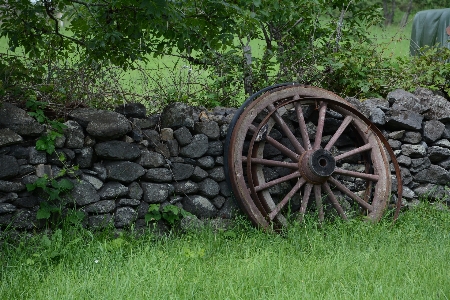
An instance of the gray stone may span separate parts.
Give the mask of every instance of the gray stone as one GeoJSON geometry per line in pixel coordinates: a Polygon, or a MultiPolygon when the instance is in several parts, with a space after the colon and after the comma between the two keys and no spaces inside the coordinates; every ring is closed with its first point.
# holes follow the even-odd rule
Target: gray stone
{"type": "Polygon", "coordinates": [[[85,137],[84,132],[82,126],[75,121],[71,120],[67,120],[64,124],[68,127],[63,130],[65,138],[66,138],[65,143],[65,147],[68,148],[82,148],[84,145],[84,141],[85,137]]]}
{"type": "Polygon", "coordinates": [[[154,150],[158,153],[162,154],[166,159],[169,159],[171,155],[168,146],[165,144],[159,143],[154,146],[154,150]]]}
{"type": "Polygon", "coordinates": [[[13,177],[19,174],[19,165],[16,158],[12,156],[6,155],[0,155],[0,179],[9,178],[13,177]]]}
{"type": "Polygon", "coordinates": [[[411,165],[411,158],[407,156],[403,155],[402,155],[397,158],[397,162],[401,165],[407,166],[407,167],[411,165]]]}
{"type": "Polygon", "coordinates": [[[89,227],[94,229],[105,228],[106,228],[112,225],[113,223],[113,216],[110,214],[104,214],[100,215],[97,215],[89,216],[88,223],[89,227]]]}
{"type": "MultiPolygon", "coordinates": [[[[20,145],[15,145],[10,147],[9,155],[13,156],[18,159],[28,159],[29,157],[29,147],[24,146],[20,145]]],[[[4,149],[8,149],[6,148],[1,148],[4,149]]],[[[5,153],[6,155],[6,152],[5,153]]]]}
{"type": "Polygon", "coordinates": [[[386,122],[386,120],[385,113],[379,108],[375,108],[371,111],[369,120],[374,124],[379,126],[383,126],[386,122]]]}
{"type": "Polygon", "coordinates": [[[196,193],[199,189],[199,185],[191,181],[182,181],[180,182],[174,182],[173,185],[175,189],[174,192],[177,194],[191,194],[196,193]]]}
{"type": "Polygon", "coordinates": [[[99,190],[103,185],[103,181],[102,181],[96,177],[88,174],[82,174],[81,177],[81,179],[87,182],[88,182],[93,185],[96,190],[99,190]]]}
{"type": "Polygon", "coordinates": [[[97,163],[95,163],[92,169],[95,173],[96,172],[97,177],[103,181],[105,181],[107,178],[107,171],[105,167],[101,164],[97,163]]]}
{"type": "Polygon", "coordinates": [[[151,151],[145,149],[141,151],[141,153],[140,157],[137,162],[137,163],[146,168],[157,168],[163,166],[166,162],[164,156],[159,153],[151,151]]]}
{"type": "Polygon", "coordinates": [[[208,143],[208,149],[206,153],[207,155],[216,156],[223,155],[224,148],[223,146],[223,142],[221,141],[214,141],[208,143]]]}
{"type": "Polygon", "coordinates": [[[220,183],[219,181],[220,193],[220,194],[226,197],[230,197],[231,195],[231,191],[226,181],[221,181],[220,183]]]}
{"type": "Polygon", "coordinates": [[[118,182],[117,182],[111,181],[113,182],[108,182],[104,184],[104,185],[98,192],[100,199],[116,199],[127,195],[129,191],[127,187],[118,182]]]}
{"type": "Polygon", "coordinates": [[[175,157],[179,155],[179,145],[176,139],[174,139],[167,141],[166,144],[169,150],[170,155],[171,157],[175,157]]]}
{"type": "Polygon", "coordinates": [[[18,194],[16,193],[10,192],[5,194],[1,193],[0,196],[0,203],[8,202],[12,202],[12,201],[17,199],[18,198],[18,194]]]}
{"type": "Polygon", "coordinates": [[[0,147],[4,147],[10,145],[16,144],[22,142],[23,140],[23,138],[19,135],[17,134],[13,131],[8,128],[3,128],[5,129],[0,129],[0,147]]]}
{"type": "Polygon", "coordinates": [[[92,203],[97,202],[101,199],[97,193],[96,189],[89,183],[83,180],[78,181],[78,180],[75,181],[73,181],[74,184],[74,188],[70,191],[68,196],[63,198],[66,198],[68,202],[70,202],[75,201],[77,205],[83,206],[92,203]]]}
{"type": "Polygon", "coordinates": [[[392,108],[386,116],[387,123],[386,124],[387,127],[394,130],[404,129],[411,130],[419,130],[422,128],[422,124],[423,116],[418,113],[412,111],[406,110],[392,110],[392,108]]]}
{"type": "Polygon", "coordinates": [[[428,157],[423,157],[425,158],[411,159],[411,163],[410,168],[409,168],[411,172],[416,173],[421,171],[431,166],[431,162],[428,157]]]}
{"type": "Polygon", "coordinates": [[[428,148],[428,156],[431,162],[434,163],[439,162],[449,157],[450,157],[450,149],[437,146],[433,146],[428,148]]]}
{"type": "Polygon", "coordinates": [[[149,203],[161,203],[168,199],[169,192],[170,186],[167,184],[152,183],[142,182],[141,185],[144,195],[144,201],[145,201],[149,203]]]}
{"type": "Polygon", "coordinates": [[[42,199],[32,194],[28,193],[22,193],[21,196],[14,200],[13,203],[16,207],[27,208],[32,208],[37,206],[41,201],[42,203],[42,199]]]}
{"type": "Polygon", "coordinates": [[[193,173],[190,177],[191,180],[195,182],[199,182],[208,177],[209,174],[204,170],[197,166],[194,169],[193,173]]]}
{"type": "Polygon", "coordinates": [[[211,199],[218,195],[220,190],[219,184],[215,181],[209,178],[206,178],[206,179],[202,181],[198,184],[199,190],[199,194],[208,198],[211,199]]]}
{"type": "Polygon", "coordinates": [[[404,136],[401,140],[406,143],[415,144],[420,143],[422,140],[422,136],[419,132],[415,132],[407,131],[404,136]]]}
{"type": "Polygon", "coordinates": [[[216,165],[220,165],[223,166],[224,164],[224,157],[222,156],[218,156],[217,158],[216,156],[215,163],[216,165]]]}
{"type": "Polygon", "coordinates": [[[170,104],[165,107],[161,115],[161,124],[163,128],[165,127],[178,128],[184,126],[189,128],[193,128],[195,120],[193,119],[194,112],[193,108],[185,103],[176,102],[170,104]]]}
{"type": "Polygon", "coordinates": [[[212,218],[216,216],[218,211],[217,210],[215,206],[206,198],[202,196],[198,195],[192,195],[185,197],[183,200],[183,208],[187,211],[201,218],[212,218]]]}
{"type": "Polygon", "coordinates": [[[415,175],[414,176],[414,180],[421,183],[447,184],[450,182],[450,174],[448,171],[441,167],[436,165],[432,165],[428,168],[423,170],[415,175]]]}
{"type": "Polygon", "coordinates": [[[34,148],[35,147],[30,147],[29,150],[29,163],[34,165],[35,164],[43,164],[47,163],[47,156],[45,151],[39,151],[34,148]]]}
{"type": "Polygon", "coordinates": [[[446,139],[441,139],[443,140],[436,141],[433,145],[435,146],[439,146],[441,147],[450,149],[450,141],[446,139]]]}
{"type": "Polygon", "coordinates": [[[427,149],[424,144],[414,145],[408,144],[404,144],[401,146],[402,154],[412,158],[418,158],[426,156],[427,152],[427,149]]]}
{"type": "Polygon", "coordinates": [[[445,125],[442,123],[436,120],[432,120],[424,122],[423,135],[423,137],[426,142],[433,142],[439,139],[442,135],[445,129],[445,125]]]}
{"type": "Polygon", "coordinates": [[[132,160],[136,159],[141,155],[141,151],[137,145],[128,143],[121,141],[113,140],[115,141],[110,141],[99,143],[95,146],[95,152],[99,158],[113,160],[132,160]]]}
{"type": "Polygon", "coordinates": [[[36,176],[41,177],[45,176],[46,174],[49,178],[53,177],[52,165],[46,165],[40,164],[36,166],[36,176]]]}
{"type": "Polygon", "coordinates": [[[173,179],[176,181],[184,180],[187,179],[193,174],[194,170],[194,166],[192,165],[181,163],[173,163],[172,166],[173,179]]]}
{"type": "Polygon", "coordinates": [[[102,200],[95,203],[88,205],[87,206],[83,208],[83,210],[89,213],[93,213],[100,214],[109,213],[114,211],[116,206],[114,200],[102,200]]]}
{"type": "Polygon", "coordinates": [[[113,162],[106,165],[107,174],[107,178],[109,179],[127,183],[134,181],[145,174],[145,169],[138,164],[132,162],[124,161],[120,161],[118,162],[113,162]]]}
{"type": "Polygon", "coordinates": [[[419,101],[428,108],[428,111],[423,114],[426,119],[431,120],[438,120],[444,122],[450,121],[450,108],[449,101],[443,97],[435,94],[431,91],[423,88],[418,88],[415,92],[416,96],[421,100],[419,101]]]}
{"type": "Polygon", "coordinates": [[[234,218],[238,215],[240,211],[239,208],[234,200],[230,197],[228,198],[227,198],[224,204],[218,213],[218,215],[217,216],[223,219],[230,219],[234,218]]]}
{"type": "Polygon", "coordinates": [[[10,219],[13,221],[9,224],[12,228],[19,229],[23,229],[28,230],[35,229],[39,229],[41,226],[39,222],[36,218],[36,212],[26,209],[18,209],[14,214],[14,216],[10,219]]]}
{"type": "Polygon", "coordinates": [[[128,196],[133,199],[139,200],[142,198],[143,192],[142,188],[141,187],[137,182],[132,182],[128,187],[128,196]]]}
{"type": "Polygon", "coordinates": [[[159,118],[158,121],[156,122],[155,123],[152,119],[152,117],[146,118],[132,118],[132,117],[128,119],[132,122],[134,128],[142,129],[146,129],[153,128],[159,123],[159,118]]]}
{"type": "Polygon", "coordinates": [[[133,199],[124,198],[120,199],[119,200],[117,203],[118,208],[119,207],[128,206],[138,206],[141,202],[141,201],[137,199],[133,199]]]}
{"type": "Polygon", "coordinates": [[[190,131],[186,127],[182,127],[180,128],[179,128],[173,132],[174,137],[175,137],[180,145],[181,146],[185,146],[189,144],[192,140],[192,135],[190,131]]]}
{"type": "Polygon", "coordinates": [[[125,103],[125,104],[117,106],[115,109],[116,112],[121,114],[127,117],[128,118],[137,118],[144,119],[146,116],[146,107],[141,103],[125,103]]]}
{"type": "Polygon", "coordinates": [[[411,174],[409,169],[404,167],[400,167],[400,171],[402,179],[403,184],[406,185],[407,185],[412,182],[413,178],[411,174]]]}
{"type": "Polygon", "coordinates": [[[219,182],[225,180],[225,176],[224,169],[223,167],[216,167],[214,168],[208,172],[210,178],[211,178],[217,182],[219,182]]]}
{"type": "Polygon", "coordinates": [[[220,129],[218,125],[215,121],[206,121],[202,122],[196,122],[194,126],[194,131],[199,134],[203,134],[207,136],[210,139],[214,140],[219,138],[220,136],[220,129]]]}
{"type": "Polygon", "coordinates": [[[429,183],[430,184],[423,184],[416,188],[414,190],[417,196],[425,200],[432,201],[448,200],[450,197],[450,193],[449,189],[443,186],[429,183]]]}
{"type": "Polygon", "coordinates": [[[0,203],[0,214],[3,214],[15,212],[17,210],[16,206],[13,205],[9,203],[0,203]]]}
{"type": "Polygon", "coordinates": [[[12,182],[8,181],[0,180],[0,192],[19,192],[25,190],[25,186],[23,183],[19,182],[12,182]]]}
{"type": "Polygon", "coordinates": [[[94,152],[93,148],[89,147],[85,147],[85,148],[80,149],[79,153],[76,155],[75,162],[79,167],[80,168],[89,168],[92,166],[94,157],[94,152]]]}
{"type": "Polygon", "coordinates": [[[204,156],[206,157],[202,157],[198,159],[197,160],[197,165],[202,168],[205,169],[211,169],[215,164],[214,158],[210,156],[204,156]]]}
{"type": "Polygon", "coordinates": [[[450,158],[446,159],[438,163],[440,164],[437,164],[445,169],[448,170],[450,169],[450,158]]]}
{"type": "Polygon", "coordinates": [[[163,141],[169,141],[174,139],[173,130],[172,128],[162,128],[160,132],[160,139],[163,141]]]}
{"type": "Polygon", "coordinates": [[[147,214],[150,204],[145,202],[140,202],[140,203],[137,208],[138,218],[145,218],[146,213],[147,214]]]}
{"type": "Polygon", "coordinates": [[[55,138],[55,142],[54,143],[56,148],[63,148],[66,142],[66,137],[63,135],[61,135],[55,138]]]}
{"type": "Polygon", "coordinates": [[[171,182],[172,180],[172,173],[169,169],[163,168],[155,168],[147,170],[145,177],[145,179],[147,179],[154,182],[171,182]]]}
{"type": "Polygon", "coordinates": [[[4,128],[8,128],[16,133],[20,135],[31,136],[39,136],[44,132],[45,128],[44,126],[40,124],[34,119],[27,114],[27,112],[19,108],[12,104],[4,102],[0,106],[0,127],[4,128]]]}
{"type": "Polygon", "coordinates": [[[392,132],[388,134],[388,138],[396,140],[398,140],[402,139],[405,133],[405,130],[402,130],[398,131],[392,132]]]}
{"type": "Polygon", "coordinates": [[[226,200],[226,198],[222,196],[219,195],[219,196],[214,197],[211,201],[214,206],[218,209],[222,208],[226,200]]]}
{"type": "Polygon", "coordinates": [[[403,192],[402,194],[403,198],[408,199],[408,200],[415,199],[417,196],[415,192],[406,186],[403,186],[403,192]]]}
{"type": "Polygon", "coordinates": [[[409,110],[421,114],[428,110],[429,108],[428,106],[423,104],[415,95],[402,89],[398,89],[388,93],[387,98],[390,103],[393,103],[391,109],[398,110],[409,110]]]}
{"type": "Polygon", "coordinates": [[[389,139],[388,142],[391,148],[394,149],[400,149],[402,145],[402,143],[400,141],[392,139],[389,139]]]}
{"type": "Polygon", "coordinates": [[[125,116],[115,112],[103,110],[99,110],[92,108],[79,108],[72,111],[69,115],[69,117],[75,120],[82,126],[86,128],[87,133],[96,138],[103,139],[101,140],[114,139],[120,137],[132,130],[131,125],[125,116]]]}
{"type": "Polygon", "coordinates": [[[144,135],[145,139],[149,141],[151,146],[154,147],[155,145],[160,143],[160,137],[159,133],[155,130],[145,130],[141,132],[144,135]]]}
{"type": "Polygon", "coordinates": [[[224,138],[228,135],[227,134],[229,126],[229,124],[224,124],[220,126],[220,135],[223,139],[224,138]]]}
{"type": "Polygon", "coordinates": [[[192,158],[198,158],[202,156],[207,152],[208,148],[208,139],[206,135],[202,134],[198,134],[193,136],[193,139],[191,143],[185,146],[180,149],[180,156],[182,156],[192,158]]]}

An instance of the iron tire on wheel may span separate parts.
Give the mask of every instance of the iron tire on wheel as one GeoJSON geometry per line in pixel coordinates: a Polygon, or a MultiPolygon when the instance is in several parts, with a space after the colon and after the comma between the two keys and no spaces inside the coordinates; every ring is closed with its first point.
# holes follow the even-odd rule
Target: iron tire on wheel
{"type": "Polygon", "coordinates": [[[343,195],[358,207],[358,211],[364,214],[371,220],[379,220],[383,214],[391,195],[391,179],[388,155],[381,133],[361,114],[342,98],[328,91],[319,88],[297,85],[286,85],[270,89],[257,98],[245,103],[238,113],[229,129],[226,144],[226,165],[229,183],[237,201],[255,225],[266,228],[272,223],[279,227],[286,225],[291,212],[286,210],[292,198],[299,198],[297,210],[300,219],[314,205],[320,221],[324,220],[324,215],[331,210],[343,218],[347,218],[347,214],[335,194],[343,195]],[[345,131],[354,134],[359,145],[352,150],[342,153],[333,153],[334,145],[345,131]],[[326,115],[331,113],[342,115],[339,128],[325,141],[323,134],[326,115]],[[344,169],[340,161],[356,155],[364,158],[364,170],[359,172],[344,169]],[[315,109],[317,129],[315,134],[312,138],[306,127],[304,108],[315,109]],[[347,181],[340,178],[349,178],[365,184],[365,192],[361,195],[346,186],[347,181]],[[266,168],[280,168],[284,173],[276,178],[268,178],[266,168]],[[264,155],[270,146],[282,154],[274,158],[268,158],[264,155]],[[289,187],[280,195],[274,196],[273,188],[281,185],[289,187]],[[295,128],[286,116],[296,116],[295,128]],[[278,133],[278,138],[273,138],[274,133],[278,133]],[[327,200],[330,205],[324,210],[327,200]]]}

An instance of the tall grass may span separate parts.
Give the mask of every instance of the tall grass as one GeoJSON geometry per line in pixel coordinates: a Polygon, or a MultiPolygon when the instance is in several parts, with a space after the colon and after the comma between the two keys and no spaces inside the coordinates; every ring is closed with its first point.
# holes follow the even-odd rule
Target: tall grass
{"type": "Polygon", "coordinates": [[[225,231],[205,230],[159,237],[149,234],[137,237],[127,233],[115,237],[107,232],[94,234],[81,229],[74,231],[67,230],[58,231],[49,238],[43,235],[3,241],[1,256],[0,299],[448,299],[450,295],[450,279],[448,272],[450,265],[450,213],[446,210],[440,210],[429,204],[425,204],[403,214],[395,224],[387,219],[375,224],[355,220],[348,222],[336,221],[318,225],[314,218],[310,218],[303,224],[294,225],[282,234],[271,234],[254,229],[246,221],[240,220],[235,228],[225,231]]]}

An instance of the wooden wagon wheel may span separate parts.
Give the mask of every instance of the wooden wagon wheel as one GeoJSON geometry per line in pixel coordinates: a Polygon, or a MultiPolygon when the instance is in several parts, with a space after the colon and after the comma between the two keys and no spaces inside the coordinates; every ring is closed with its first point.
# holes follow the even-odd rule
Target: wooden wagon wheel
{"type": "MultiPolygon", "coordinates": [[[[229,183],[235,197],[242,208],[256,225],[266,228],[272,223],[279,226],[287,225],[286,218],[293,212],[297,212],[301,219],[308,209],[315,207],[321,222],[327,212],[336,214],[346,219],[349,212],[364,213],[370,220],[380,220],[391,195],[391,176],[385,140],[380,131],[346,101],[333,93],[319,88],[296,85],[276,87],[242,106],[229,131],[226,144],[226,165],[229,183]],[[335,145],[344,145],[340,150],[335,145]]],[[[399,188],[401,194],[401,180],[398,180],[399,188]]]]}

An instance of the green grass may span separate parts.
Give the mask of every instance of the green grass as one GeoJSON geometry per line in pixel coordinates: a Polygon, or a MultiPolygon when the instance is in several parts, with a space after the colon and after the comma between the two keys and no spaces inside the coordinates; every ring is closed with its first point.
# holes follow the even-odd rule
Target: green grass
{"type": "Polygon", "coordinates": [[[321,228],[312,218],[306,224],[294,226],[281,235],[260,232],[241,220],[236,228],[225,232],[204,231],[195,233],[175,234],[160,239],[150,234],[135,238],[127,234],[114,238],[111,234],[101,233],[94,234],[83,230],[62,230],[48,239],[39,235],[12,243],[4,242],[2,247],[0,283],[0,299],[448,299],[450,295],[450,279],[448,272],[450,265],[450,213],[446,210],[439,210],[428,204],[402,214],[395,226],[387,219],[375,225],[359,221],[325,223],[321,228]]]}

